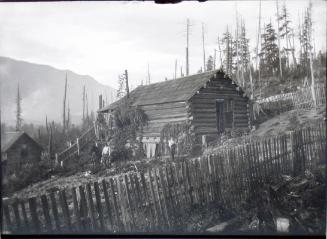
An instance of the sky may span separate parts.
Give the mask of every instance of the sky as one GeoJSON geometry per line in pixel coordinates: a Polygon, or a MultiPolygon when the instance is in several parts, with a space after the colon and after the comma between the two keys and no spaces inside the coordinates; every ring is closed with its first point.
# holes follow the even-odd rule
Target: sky
{"type": "MultiPolygon", "coordinates": [[[[180,76],[180,66],[185,74],[186,20],[188,17],[191,23],[189,44],[190,64],[190,74],[195,73],[203,66],[202,35],[201,28],[204,23],[205,48],[206,56],[214,54],[214,49],[218,49],[217,38],[222,36],[227,27],[235,33],[236,10],[244,20],[250,42],[250,50],[254,52],[258,27],[259,1],[214,1],[204,2],[189,1],[176,4],[156,4],[152,2],[107,2],[58,2],[0,3],[0,55],[30,62],[49,65],[61,69],[69,69],[79,74],[89,75],[104,84],[117,88],[118,75],[123,73],[126,68],[129,74],[130,86],[134,88],[147,78],[147,68],[149,63],[151,83],[173,78],[176,59],[178,67],[177,76],[180,76]]],[[[326,50],[326,1],[313,1],[313,19],[314,39],[316,51],[326,50]]],[[[286,5],[289,11],[292,26],[297,33],[299,19],[310,2],[306,0],[286,0],[286,5]]],[[[271,22],[276,28],[276,1],[262,0],[262,24],[271,22]]],[[[285,1],[279,0],[280,7],[285,1]]],[[[221,64],[217,55],[217,65],[221,64]]]]}

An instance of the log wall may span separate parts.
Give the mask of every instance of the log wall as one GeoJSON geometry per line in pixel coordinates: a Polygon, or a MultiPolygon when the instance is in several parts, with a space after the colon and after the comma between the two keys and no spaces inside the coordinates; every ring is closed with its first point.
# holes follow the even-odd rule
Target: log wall
{"type": "Polygon", "coordinates": [[[210,81],[195,94],[190,100],[187,107],[188,117],[192,119],[192,124],[194,128],[195,133],[198,140],[203,135],[210,135],[214,136],[218,133],[217,129],[216,108],[216,99],[233,100],[233,124],[232,129],[248,130],[250,122],[249,121],[249,102],[248,98],[244,97],[243,94],[237,86],[230,81],[222,78],[219,79],[215,78],[210,81]]]}

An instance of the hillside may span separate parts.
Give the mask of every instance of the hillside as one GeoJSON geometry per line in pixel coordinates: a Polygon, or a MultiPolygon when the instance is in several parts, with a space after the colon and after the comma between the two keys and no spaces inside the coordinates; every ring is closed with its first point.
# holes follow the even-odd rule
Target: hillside
{"type": "Polygon", "coordinates": [[[98,109],[98,95],[102,93],[105,97],[106,95],[109,104],[112,95],[115,96],[115,90],[108,86],[101,84],[89,75],[80,75],[69,70],[60,70],[50,66],[31,63],[12,59],[5,57],[0,57],[1,102],[1,115],[2,121],[8,124],[13,124],[15,117],[15,102],[17,91],[17,85],[19,82],[22,99],[22,115],[25,123],[44,123],[46,114],[50,120],[60,121],[62,116],[62,107],[64,83],[66,72],[68,80],[68,100],[71,112],[72,122],[76,124],[80,122],[82,115],[82,97],[83,85],[85,85],[87,90],[89,111],[98,109]]]}

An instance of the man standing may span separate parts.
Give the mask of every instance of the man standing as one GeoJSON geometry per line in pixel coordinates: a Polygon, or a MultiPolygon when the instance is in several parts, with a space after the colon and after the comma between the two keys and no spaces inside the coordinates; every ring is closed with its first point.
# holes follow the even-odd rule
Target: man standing
{"type": "Polygon", "coordinates": [[[95,142],[91,149],[91,156],[94,170],[96,167],[97,169],[97,167],[99,163],[101,158],[101,154],[99,148],[98,149],[98,144],[95,142]]]}
{"type": "Polygon", "coordinates": [[[174,160],[175,150],[176,152],[176,144],[173,138],[172,137],[168,140],[168,144],[170,149],[171,159],[174,160]]]}
{"type": "Polygon", "coordinates": [[[110,166],[110,152],[111,154],[110,150],[111,151],[109,146],[108,143],[106,143],[102,151],[102,161],[105,165],[106,167],[110,166]]]}

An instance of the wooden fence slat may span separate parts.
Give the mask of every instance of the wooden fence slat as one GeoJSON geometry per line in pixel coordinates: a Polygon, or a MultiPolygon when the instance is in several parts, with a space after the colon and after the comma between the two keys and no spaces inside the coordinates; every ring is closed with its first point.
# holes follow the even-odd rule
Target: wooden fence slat
{"type": "Polygon", "coordinates": [[[144,173],[140,173],[141,183],[142,191],[144,196],[145,202],[145,206],[150,213],[150,219],[146,218],[148,225],[147,225],[148,230],[152,230],[154,229],[155,219],[154,212],[153,212],[149,196],[149,191],[148,193],[146,182],[144,173]]]}
{"type": "Polygon", "coordinates": [[[48,232],[52,232],[52,226],[50,217],[49,208],[48,200],[46,195],[42,195],[41,198],[41,202],[44,216],[45,220],[45,224],[47,231],[48,232]]]}
{"type": "Polygon", "coordinates": [[[61,232],[61,227],[58,213],[58,209],[56,200],[55,196],[55,192],[51,192],[50,195],[51,207],[55,223],[55,226],[56,232],[61,232]]]}
{"type": "Polygon", "coordinates": [[[182,210],[178,195],[178,187],[176,183],[176,181],[172,164],[169,164],[169,173],[166,175],[168,176],[167,178],[170,182],[170,188],[172,188],[173,203],[174,202],[175,203],[176,213],[180,215],[181,215],[182,211],[182,210]],[[168,179],[170,178],[170,180],[168,179]],[[170,177],[169,176],[170,174],[170,177]]]}
{"type": "Polygon", "coordinates": [[[29,197],[28,203],[29,201],[29,207],[32,221],[33,231],[35,233],[40,233],[41,231],[41,226],[37,213],[37,209],[36,198],[34,197],[30,198],[29,197]]]}
{"type": "Polygon", "coordinates": [[[84,228],[81,221],[81,217],[80,213],[79,208],[77,197],[76,188],[74,187],[71,189],[72,193],[73,205],[75,218],[76,220],[76,231],[79,232],[83,231],[84,228]]]}
{"type": "Polygon", "coordinates": [[[154,189],[155,195],[158,199],[158,204],[161,217],[160,215],[160,217],[163,224],[168,225],[167,219],[169,218],[165,215],[165,205],[162,199],[159,186],[160,186],[158,182],[158,176],[156,171],[158,170],[154,169],[150,170],[152,171],[154,185],[154,189]]]}
{"type": "Polygon", "coordinates": [[[65,190],[64,189],[59,192],[59,201],[62,209],[63,215],[65,222],[66,227],[68,232],[72,232],[73,230],[72,226],[71,219],[69,211],[69,208],[67,203],[66,194],[65,190]]]}
{"type": "Polygon", "coordinates": [[[13,203],[12,205],[14,214],[16,229],[18,233],[20,231],[22,226],[21,219],[19,214],[18,203],[18,199],[16,199],[13,203]]]}
{"type": "Polygon", "coordinates": [[[91,218],[92,228],[94,231],[98,231],[97,218],[96,220],[95,208],[93,199],[93,195],[90,183],[87,183],[86,185],[87,199],[89,207],[89,211],[91,218]]]}
{"type": "Polygon", "coordinates": [[[152,182],[151,170],[149,168],[148,173],[148,178],[150,187],[151,199],[153,203],[153,204],[155,219],[156,224],[154,224],[158,227],[160,227],[160,219],[158,207],[156,202],[155,197],[154,190],[152,182]]]}
{"type": "Polygon", "coordinates": [[[99,215],[100,229],[101,232],[104,232],[105,230],[104,220],[102,208],[101,198],[99,185],[97,181],[95,181],[93,185],[94,187],[96,203],[97,214],[99,215]]]}
{"type": "Polygon", "coordinates": [[[87,200],[84,188],[85,187],[81,185],[79,186],[80,202],[80,214],[82,219],[82,223],[84,226],[85,230],[87,230],[87,231],[91,230],[90,220],[88,216],[88,209],[87,200]]]}
{"type": "Polygon", "coordinates": [[[10,232],[12,232],[13,228],[14,230],[12,222],[10,215],[9,208],[8,204],[3,203],[3,215],[6,223],[7,229],[10,232]]]}
{"type": "Polygon", "coordinates": [[[23,232],[29,232],[29,223],[26,210],[25,203],[24,201],[21,201],[20,204],[23,217],[24,224],[24,228],[23,232]]]}
{"type": "Polygon", "coordinates": [[[170,216],[168,200],[168,195],[167,191],[168,185],[167,185],[165,180],[164,179],[163,171],[162,170],[158,170],[159,174],[158,175],[159,179],[159,183],[162,189],[164,205],[165,215],[167,222],[169,230],[171,227],[170,216]]]}
{"type": "Polygon", "coordinates": [[[119,199],[120,208],[122,217],[122,221],[125,232],[130,232],[131,230],[129,222],[127,216],[126,209],[127,207],[125,199],[126,198],[123,194],[122,184],[119,176],[114,179],[116,182],[118,193],[117,195],[119,199]]]}
{"type": "Polygon", "coordinates": [[[112,178],[110,178],[110,186],[112,193],[113,203],[114,207],[113,207],[114,209],[116,220],[119,230],[124,230],[124,226],[122,221],[120,217],[120,212],[119,212],[117,196],[115,190],[115,185],[116,181],[112,178]]]}
{"type": "Polygon", "coordinates": [[[109,226],[110,226],[112,230],[113,228],[113,219],[110,203],[109,195],[108,190],[107,183],[104,178],[102,181],[102,187],[105,200],[106,210],[108,216],[109,226]]]}
{"type": "Polygon", "coordinates": [[[127,175],[125,174],[122,182],[126,192],[127,198],[126,196],[127,201],[127,205],[129,212],[129,217],[131,225],[131,230],[134,231],[136,229],[135,214],[132,200],[131,195],[131,190],[129,188],[129,181],[127,175]]]}

